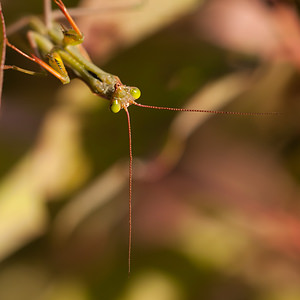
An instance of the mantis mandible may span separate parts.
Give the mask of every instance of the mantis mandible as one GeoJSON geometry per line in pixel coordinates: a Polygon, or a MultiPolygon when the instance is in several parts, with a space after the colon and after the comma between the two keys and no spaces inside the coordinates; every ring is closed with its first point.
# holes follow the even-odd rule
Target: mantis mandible
{"type": "MultiPolygon", "coordinates": [[[[66,67],[73,71],[76,77],[84,81],[93,93],[104,99],[108,100],[111,112],[116,113],[124,109],[127,117],[129,144],[129,212],[128,263],[128,273],[130,273],[131,265],[132,225],[132,193],[133,167],[132,138],[130,116],[128,109],[130,105],[134,105],[145,108],[185,112],[239,115],[253,116],[274,115],[278,115],[278,112],[260,113],[256,113],[221,111],[198,109],[190,109],[156,106],[141,104],[137,102],[141,95],[140,90],[136,87],[126,85],[122,83],[119,77],[106,72],[94,64],[90,59],[82,45],[84,36],[66,8],[62,0],[53,0],[57,5],[69,23],[71,28],[66,28],[46,18],[45,25],[39,18],[33,18],[30,22],[30,29],[27,34],[28,39],[34,53],[29,55],[24,52],[13,45],[6,39],[6,45],[33,62],[56,77],[64,84],[68,84],[70,80],[66,67]]],[[[30,74],[35,73],[15,66],[5,66],[4,69],[13,69],[30,74]]]]}

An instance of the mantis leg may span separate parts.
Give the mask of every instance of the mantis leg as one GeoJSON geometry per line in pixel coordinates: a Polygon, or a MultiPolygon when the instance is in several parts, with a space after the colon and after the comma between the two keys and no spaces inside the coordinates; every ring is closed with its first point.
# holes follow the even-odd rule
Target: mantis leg
{"type": "Polygon", "coordinates": [[[13,65],[4,65],[3,69],[6,70],[14,70],[30,75],[45,75],[45,73],[37,72],[21,68],[17,66],[13,65]]]}
{"type": "MultiPolygon", "coordinates": [[[[46,39],[37,33],[33,32],[29,32],[28,35],[30,42],[34,47],[36,51],[41,48],[50,50],[46,56],[47,56],[49,60],[49,64],[46,63],[40,58],[35,55],[30,56],[22,51],[12,44],[7,40],[6,41],[7,46],[8,46],[20,54],[41,66],[43,70],[46,70],[56,77],[61,80],[63,84],[69,83],[70,79],[64,67],[62,60],[59,55],[56,51],[52,51],[53,45],[46,39]]],[[[7,66],[3,69],[11,69],[19,71],[27,74],[34,75],[39,73],[23,69],[16,66],[7,66]]]]}
{"type": "MultiPolygon", "coordinates": [[[[33,32],[31,31],[30,30],[27,34],[27,38],[29,42],[30,46],[34,52],[35,56],[41,59],[40,53],[38,49],[38,46],[35,39],[33,35],[33,32]]],[[[42,69],[44,70],[43,67],[42,69]]]]}
{"type": "Polygon", "coordinates": [[[34,57],[36,63],[38,63],[42,70],[46,70],[59,79],[64,83],[69,83],[70,80],[61,58],[57,51],[56,52],[51,43],[41,35],[32,31],[27,32],[27,37],[32,48],[35,54],[34,57]],[[45,58],[48,58],[49,64],[46,64],[41,58],[39,49],[43,49],[45,58]]]}
{"type": "MultiPolygon", "coordinates": [[[[30,75],[42,74],[37,72],[21,68],[17,66],[13,65],[4,65],[3,69],[6,70],[14,70],[30,75]]],[[[33,61],[32,57],[31,57],[13,45],[6,39],[6,45],[14,50],[20,54],[33,61]]]]}
{"type": "Polygon", "coordinates": [[[70,81],[68,74],[64,66],[64,64],[59,54],[55,49],[54,45],[46,38],[42,35],[38,33],[33,31],[29,31],[27,35],[29,42],[33,49],[36,55],[32,55],[36,63],[38,63],[41,67],[49,72],[60,80],[64,84],[69,83],[70,81]],[[40,52],[41,50],[43,56],[48,59],[49,64],[46,63],[41,59],[40,52]]]}

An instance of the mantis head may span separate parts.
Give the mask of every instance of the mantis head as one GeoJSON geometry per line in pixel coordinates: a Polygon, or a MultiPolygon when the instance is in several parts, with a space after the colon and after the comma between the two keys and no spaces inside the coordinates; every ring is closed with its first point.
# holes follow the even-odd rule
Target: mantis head
{"type": "Polygon", "coordinates": [[[115,85],[115,90],[112,96],[112,98],[110,106],[110,110],[114,113],[118,113],[121,109],[125,109],[132,104],[134,104],[137,99],[141,96],[141,91],[136,87],[130,87],[119,83],[115,85]]]}

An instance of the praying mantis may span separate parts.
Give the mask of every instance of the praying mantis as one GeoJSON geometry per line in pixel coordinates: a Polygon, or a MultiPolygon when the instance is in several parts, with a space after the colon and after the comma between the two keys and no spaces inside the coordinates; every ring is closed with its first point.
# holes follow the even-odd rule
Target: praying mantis
{"type": "MultiPolygon", "coordinates": [[[[29,55],[24,52],[13,45],[6,39],[6,45],[25,57],[35,63],[58,79],[64,84],[68,84],[70,80],[67,69],[69,69],[90,88],[91,92],[97,95],[101,98],[109,101],[110,108],[111,112],[117,113],[124,109],[127,116],[129,147],[129,229],[128,254],[128,273],[130,273],[131,265],[132,223],[132,197],[133,163],[132,138],[129,109],[128,111],[129,106],[133,105],[144,108],[174,111],[201,113],[226,114],[237,115],[276,115],[279,113],[249,113],[195,109],[190,109],[166,107],[147,105],[136,102],[141,97],[141,91],[136,87],[126,85],[122,83],[119,77],[106,72],[101,69],[92,62],[86,52],[82,45],[84,36],[61,0],[53,0],[65,17],[70,25],[70,28],[66,28],[49,20],[44,23],[40,20],[36,18],[32,19],[30,25],[32,29],[28,32],[27,36],[34,53],[29,55]]],[[[5,69],[13,69],[30,74],[32,72],[13,66],[6,66],[5,69]]]]}

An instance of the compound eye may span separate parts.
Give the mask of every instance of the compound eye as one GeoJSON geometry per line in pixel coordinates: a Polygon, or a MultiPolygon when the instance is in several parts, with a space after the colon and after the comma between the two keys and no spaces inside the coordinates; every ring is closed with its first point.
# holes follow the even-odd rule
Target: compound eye
{"type": "Polygon", "coordinates": [[[110,106],[110,108],[111,112],[116,113],[117,113],[121,110],[121,106],[118,100],[113,100],[110,106]]]}
{"type": "Polygon", "coordinates": [[[141,94],[141,91],[137,88],[135,87],[130,89],[130,93],[134,99],[136,99],[140,98],[141,94]]]}

